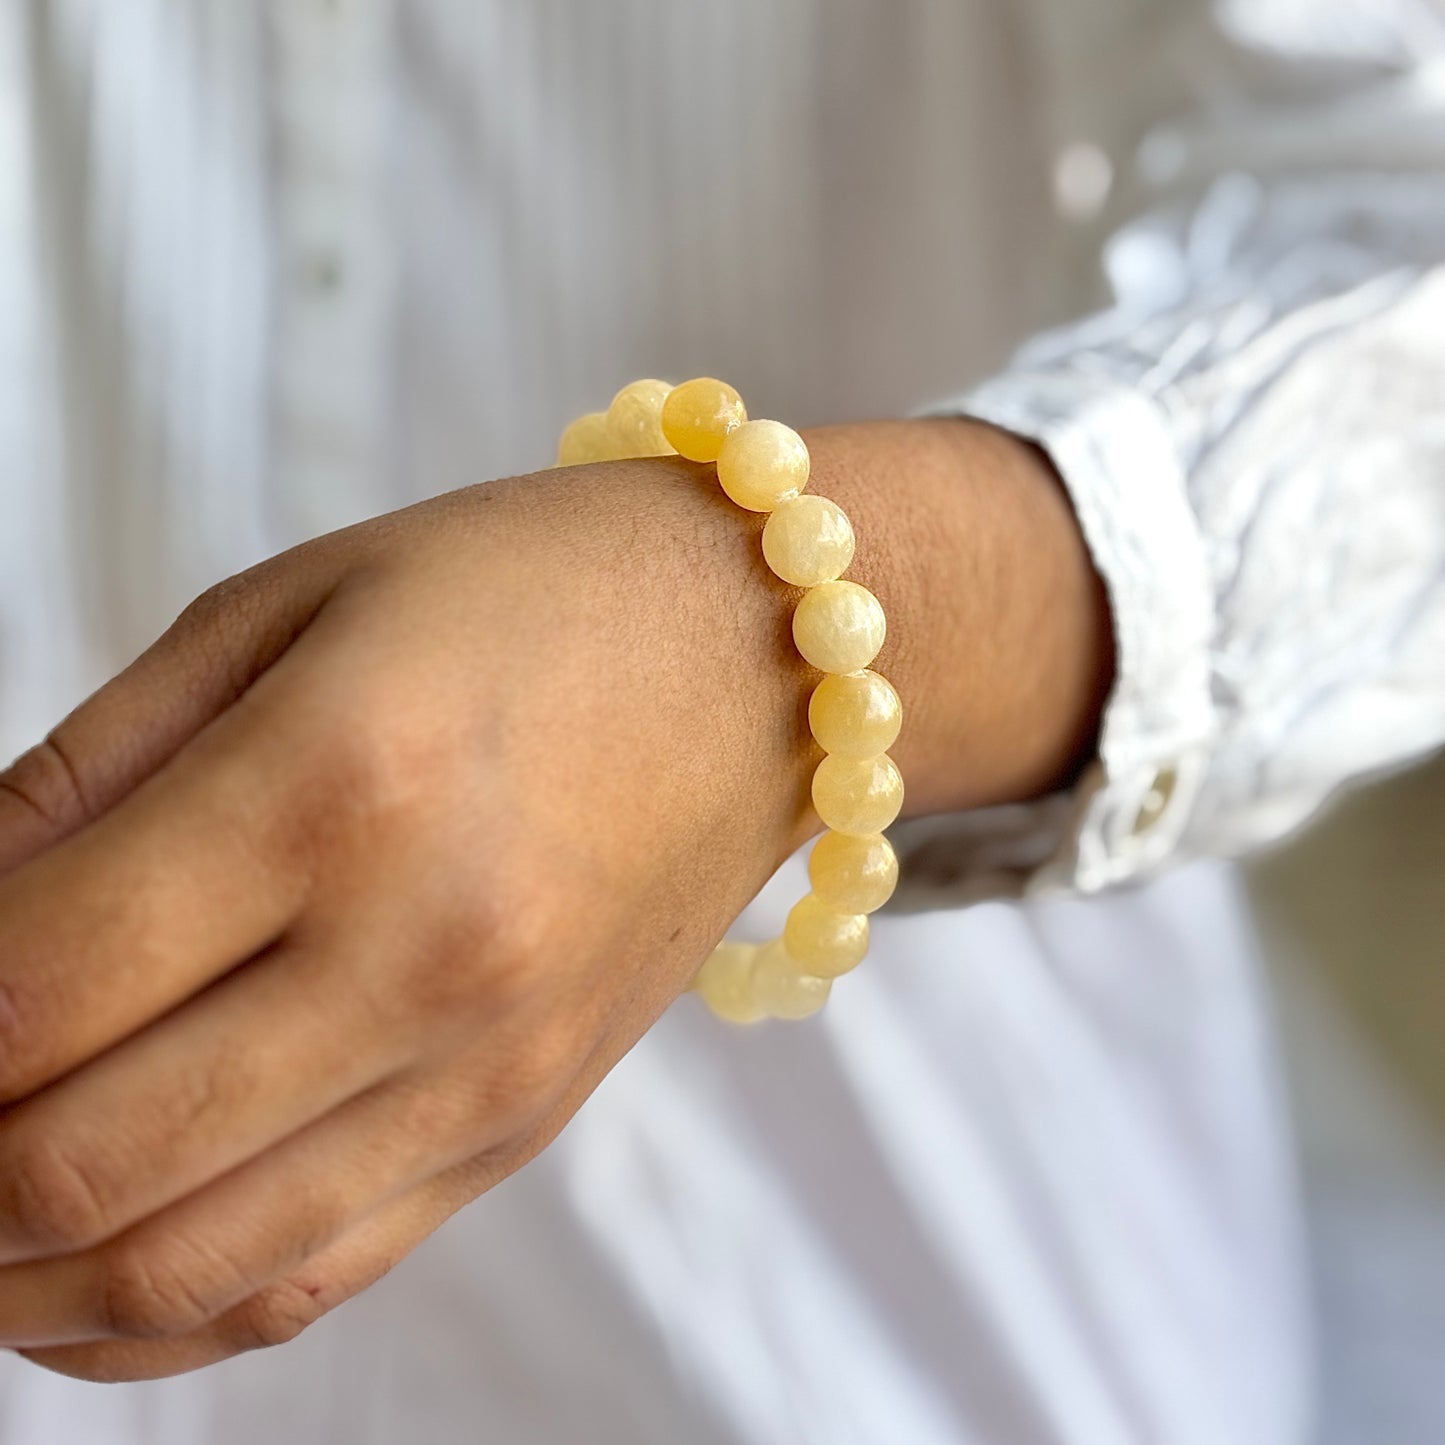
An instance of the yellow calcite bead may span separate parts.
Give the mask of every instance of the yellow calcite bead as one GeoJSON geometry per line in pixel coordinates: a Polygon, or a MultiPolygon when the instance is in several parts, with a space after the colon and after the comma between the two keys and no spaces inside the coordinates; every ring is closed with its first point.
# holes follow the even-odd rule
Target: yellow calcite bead
{"type": "Polygon", "coordinates": [[[886,755],[858,760],[837,756],[825,757],[815,771],[812,782],[812,804],[825,826],[837,832],[856,835],[879,833],[890,825],[901,811],[904,795],[903,779],[895,763],[886,755]]]}
{"type": "Polygon", "coordinates": [[[732,1023],[753,1023],[766,1016],[753,997],[752,974],[758,949],[753,944],[725,941],[716,947],[702,966],[692,986],[716,1016],[732,1023]]]}
{"type": "Polygon", "coordinates": [[[826,676],[816,687],[809,701],[808,714],[810,728],[816,741],[829,754],[852,759],[867,759],[887,751],[897,737],[901,726],[902,706],[898,693],[887,679],[869,669],[857,672],[826,676]]]}
{"type": "Polygon", "coordinates": [[[661,425],[666,440],[682,457],[699,462],[716,462],[726,436],[747,421],[746,409],[738,392],[728,384],[715,378],[703,377],[684,382],[673,388],[665,400],[661,414],[661,425]]]}
{"type": "Polygon", "coordinates": [[[615,395],[606,415],[609,436],[619,455],[625,457],[644,457],[671,454],[674,450],[663,432],[661,416],[664,404],[672,388],[667,382],[648,378],[629,383],[615,395]]]}
{"type": "Polygon", "coordinates": [[[607,413],[593,412],[579,417],[564,430],[559,442],[556,466],[563,467],[613,459],[619,455],[609,433],[607,413]]]}
{"type": "Polygon", "coordinates": [[[797,604],[793,620],[793,636],[799,652],[812,666],[829,673],[851,673],[868,667],[882,647],[886,633],[886,620],[880,602],[867,588],[849,581],[835,579],[808,590],[797,604]]]}
{"type": "Polygon", "coordinates": [[[898,862],[892,846],[879,834],[858,836],[829,831],[815,845],[809,860],[809,873],[814,895],[822,905],[841,914],[867,914],[881,907],[893,893],[898,879],[898,862]]]}
{"type": "Polygon", "coordinates": [[[783,580],[797,586],[810,587],[838,578],[848,567],[854,555],[855,539],[851,523],[841,508],[827,498],[805,494],[784,502],[773,511],[764,528],[762,542],[764,557],[772,571],[783,580]]]}
{"type": "Polygon", "coordinates": [[[803,491],[809,479],[810,461],[806,445],[797,433],[781,423],[769,419],[745,422],[728,434],[717,455],[717,473],[719,482],[729,497],[740,506],[753,511],[770,511],[789,498],[803,491]]]}
{"type": "Polygon", "coordinates": [[[814,893],[810,893],[794,905],[786,920],[783,941],[789,954],[805,970],[820,977],[831,978],[844,974],[859,964],[866,954],[869,941],[869,925],[867,917],[860,913],[843,913],[828,906],[814,893]]]}
{"type": "Polygon", "coordinates": [[[831,989],[831,979],[806,973],[790,955],[782,939],[776,939],[759,949],[753,966],[751,985],[754,1004],[766,1014],[779,1019],[798,1020],[811,1016],[825,1005],[831,989]]]}

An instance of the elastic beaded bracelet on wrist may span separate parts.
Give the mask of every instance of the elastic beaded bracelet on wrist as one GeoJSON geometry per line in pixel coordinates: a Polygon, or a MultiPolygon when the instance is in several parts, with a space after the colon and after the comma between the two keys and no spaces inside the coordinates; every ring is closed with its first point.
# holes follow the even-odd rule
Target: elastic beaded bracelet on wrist
{"type": "Polygon", "coordinates": [[[806,662],[824,673],[807,706],[811,733],[826,754],[812,777],[812,801],[827,830],[814,845],[808,865],[812,890],[792,908],[781,936],[761,945],[724,941],[713,950],[692,985],[718,1017],[743,1024],[767,1017],[802,1019],[826,1003],[833,980],[861,963],[869,944],[869,915],[890,898],[899,876],[896,856],[882,832],[897,818],[903,802],[903,779],[887,751],[899,733],[903,709],[895,688],[869,666],[883,645],[886,627],[882,606],[869,590],[842,577],[854,557],[854,532],[841,507],[806,490],[811,466],[807,447],[798,433],[773,420],[749,420],[736,390],[713,378],[698,378],[674,387],[652,378],[633,382],[618,392],[607,411],[584,415],[564,430],[557,465],[674,454],[716,466],[719,484],[742,508],[769,514],[761,538],[767,566],[783,581],[806,589],[794,610],[793,641],[806,662]]]}

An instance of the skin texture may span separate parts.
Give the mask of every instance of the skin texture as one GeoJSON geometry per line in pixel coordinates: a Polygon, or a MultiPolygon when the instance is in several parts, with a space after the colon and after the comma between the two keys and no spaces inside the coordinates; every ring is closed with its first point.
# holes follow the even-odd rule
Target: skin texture
{"type": "MultiPolygon", "coordinates": [[[[689,981],[709,949],[783,858],[819,828],[807,798],[816,752],[806,728],[810,673],[789,641],[791,590],[769,575],[758,551],[762,520],[727,503],[708,470],[674,458],[573,468],[472,488],[328,537],[271,560],[202,596],[157,644],[0,777],[0,1339],[53,1369],[93,1379],[154,1378],[283,1341],[379,1277],[458,1208],[534,1156],[689,981]]],[[[888,609],[891,636],[877,664],[905,697],[905,728],[895,748],[913,813],[1027,798],[1065,782],[1090,749],[1110,671],[1108,611],[1059,485],[1040,455],[1018,441],[970,422],[907,422],[812,432],[813,485],[852,515],[861,541],[851,576],[873,587],[888,609]]]]}

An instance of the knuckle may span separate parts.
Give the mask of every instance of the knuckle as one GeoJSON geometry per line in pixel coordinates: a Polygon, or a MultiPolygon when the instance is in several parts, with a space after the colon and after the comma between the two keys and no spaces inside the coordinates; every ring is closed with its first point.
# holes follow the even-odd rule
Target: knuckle
{"type": "Polygon", "coordinates": [[[209,1056],[194,1067],[172,1070],[161,1087],[148,1090],[135,1108],[116,1121],[117,1133],[123,1128],[127,1142],[133,1141],[141,1146],[137,1152],[153,1162],[166,1164],[205,1141],[223,1136],[233,1109],[253,1094],[259,1082],[260,1069],[243,1047],[213,1046],[209,1056]]]}
{"type": "Polygon", "coordinates": [[[461,1013],[470,1017],[482,1008],[491,1013],[507,1010],[520,990],[520,981],[527,971],[518,951],[511,946],[495,909],[479,898],[451,911],[445,918],[433,920],[409,972],[408,985],[413,1006],[423,1017],[442,1019],[461,1013]]]}
{"type": "Polygon", "coordinates": [[[359,822],[378,815],[390,825],[396,816],[428,793],[435,775],[421,729],[393,705],[356,698],[345,719],[327,730],[331,762],[329,777],[335,800],[349,818],[359,822]]]}
{"type": "Polygon", "coordinates": [[[228,601],[234,595],[236,578],[232,577],[211,585],[186,604],[172,625],[172,631],[189,631],[204,630],[227,611],[228,601]]]}
{"type": "Polygon", "coordinates": [[[264,563],[212,585],[188,604],[169,629],[162,645],[178,646],[200,658],[209,674],[226,678],[232,696],[240,696],[278,646],[284,646],[285,614],[271,580],[271,564],[264,563]]]}
{"type": "Polygon", "coordinates": [[[549,1025],[530,1030],[525,1045],[515,1050],[501,1079],[510,1101],[510,1108],[497,1108],[500,1115],[510,1114],[518,1127],[551,1105],[575,1074],[582,1054],[578,1032],[571,1024],[555,1021],[549,1025]]]}
{"type": "Polygon", "coordinates": [[[31,975],[23,978],[0,979],[0,1102],[22,1097],[44,1073],[54,1032],[46,1023],[46,997],[31,975]]]}
{"type": "MultiPolygon", "coordinates": [[[[528,905],[528,885],[495,869],[489,874],[478,868],[474,885],[455,892],[421,912],[415,938],[410,942],[400,975],[411,1013],[443,1024],[450,1018],[473,1024],[479,1014],[494,1020],[526,1009],[534,1003],[546,972],[540,965],[557,947],[545,910],[528,905]]],[[[439,877],[454,878],[455,868],[444,862],[437,870],[439,877]]]]}
{"type": "Polygon", "coordinates": [[[67,732],[63,724],[46,738],[23,754],[0,775],[0,790],[10,794],[40,816],[55,832],[68,833],[88,822],[93,815],[81,779],[80,771],[73,757],[67,732]]]}
{"type": "Polygon", "coordinates": [[[290,1343],[325,1313],[320,1291],[310,1290],[295,1282],[283,1280],[268,1286],[245,1301],[235,1312],[233,1335],[236,1344],[243,1350],[268,1349],[290,1343]]]}
{"type": "Polygon", "coordinates": [[[198,1268],[196,1258],[137,1243],[118,1251],[108,1264],[105,1277],[103,1314],[108,1332],[119,1337],[145,1339],[173,1337],[190,1333],[208,1323],[220,1310],[215,1302],[216,1280],[201,1277],[214,1269],[198,1268]]]}
{"type": "Polygon", "coordinates": [[[64,1253],[82,1250],[108,1237],[109,1219],[103,1195],[89,1170],[56,1141],[11,1144],[2,1169],[8,1182],[9,1206],[14,1229],[36,1248],[64,1253]]]}
{"type": "Polygon", "coordinates": [[[484,1120],[492,1140],[520,1135],[552,1111],[576,1076],[588,1051],[586,1031],[569,1022],[555,1020],[518,1029],[510,1038],[489,1038],[487,1065],[476,1080],[467,1115],[475,1128],[475,1120],[484,1120]]]}
{"type": "Polygon", "coordinates": [[[473,955],[485,981],[485,995],[492,1009],[524,1010],[535,1001],[538,989],[548,972],[543,963],[567,945],[558,935],[556,899],[541,896],[533,883],[515,876],[498,878],[480,890],[470,906],[473,939],[473,955]]]}
{"type": "Polygon", "coordinates": [[[293,803],[277,821],[284,834],[273,841],[283,853],[295,855],[310,868],[363,855],[381,842],[391,851],[421,841],[435,821],[437,800],[447,792],[445,752],[425,724],[404,715],[394,702],[372,703],[366,698],[341,689],[315,700],[315,717],[304,752],[296,759],[293,803]]]}
{"type": "MultiPolygon", "coordinates": [[[[426,1026],[445,1025],[447,1020],[456,1020],[459,1025],[469,1026],[474,1022],[482,1003],[475,964],[450,952],[428,951],[416,960],[405,975],[405,1010],[413,1021],[426,1026]]],[[[383,1014],[394,1007],[395,1001],[388,991],[377,998],[377,1012],[383,1014]]]]}
{"type": "Polygon", "coordinates": [[[172,632],[208,635],[218,631],[228,632],[234,625],[246,623],[258,606],[257,592],[248,573],[240,573],[215,583],[197,596],[182,610],[172,627],[172,632]]]}

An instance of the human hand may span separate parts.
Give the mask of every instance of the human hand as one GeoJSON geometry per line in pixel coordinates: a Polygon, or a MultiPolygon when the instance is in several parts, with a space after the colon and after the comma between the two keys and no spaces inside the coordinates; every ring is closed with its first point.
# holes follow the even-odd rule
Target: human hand
{"type": "MultiPolygon", "coordinates": [[[[461,1205],[534,1156],[689,980],[711,946],[778,863],[816,827],[807,807],[806,671],[791,649],[787,594],[757,556],[758,520],[736,511],[701,470],[671,459],[568,470],[461,492],[289,552],[205,595],[155,647],[0,778],[0,1103],[0,1340],[59,1370],[102,1379],[161,1376],[287,1338],[383,1273],[461,1205]]],[[[948,806],[1047,785],[1071,748],[1063,726],[1020,728],[993,743],[977,728],[968,782],[950,782],[948,729],[1006,713],[997,700],[951,717],[946,682],[928,671],[958,619],[905,546],[910,492],[871,512],[866,440],[810,437],[822,487],[852,510],[876,570],[863,570],[916,650],[882,660],[927,721],[898,746],[917,807],[948,806]]],[[[887,455],[920,444],[944,468],[969,426],[892,433],[887,455]]],[[[1004,534],[1002,514],[969,522],[975,548],[1004,534]]]]}

